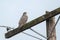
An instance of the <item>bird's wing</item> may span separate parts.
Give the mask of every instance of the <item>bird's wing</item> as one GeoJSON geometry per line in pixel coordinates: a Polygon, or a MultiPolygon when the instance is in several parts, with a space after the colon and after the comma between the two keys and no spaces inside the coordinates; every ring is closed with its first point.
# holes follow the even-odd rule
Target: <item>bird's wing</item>
{"type": "Polygon", "coordinates": [[[28,20],[28,16],[27,15],[23,15],[25,16],[22,16],[19,22],[19,26],[23,26],[27,21],[28,20]]]}

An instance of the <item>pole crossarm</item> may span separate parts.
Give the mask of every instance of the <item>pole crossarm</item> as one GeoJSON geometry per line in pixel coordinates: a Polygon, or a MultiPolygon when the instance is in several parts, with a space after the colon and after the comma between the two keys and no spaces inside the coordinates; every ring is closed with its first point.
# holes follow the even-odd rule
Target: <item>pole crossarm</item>
{"type": "Polygon", "coordinates": [[[28,29],[44,21],[47,19],[57,15],[60,14],[60,7],[52,11],[47,14],[41,16],[27,23],[20,28],[17,28],[6,33],[5,34],[5,38],[9,38],[21,32],[23,32],[23,31],[28,29]]]}

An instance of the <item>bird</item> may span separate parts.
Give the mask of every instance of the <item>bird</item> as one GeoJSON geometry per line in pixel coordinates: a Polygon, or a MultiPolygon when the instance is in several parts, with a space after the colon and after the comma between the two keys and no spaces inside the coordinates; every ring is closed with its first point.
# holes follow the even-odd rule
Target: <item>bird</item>
{"type": "Polygon", "coordinates": [[[20,29],[25,23],[26,25],[26,23],[28,19],[27,12],[24,12],[19,21],[18,26],[20,29]]]}

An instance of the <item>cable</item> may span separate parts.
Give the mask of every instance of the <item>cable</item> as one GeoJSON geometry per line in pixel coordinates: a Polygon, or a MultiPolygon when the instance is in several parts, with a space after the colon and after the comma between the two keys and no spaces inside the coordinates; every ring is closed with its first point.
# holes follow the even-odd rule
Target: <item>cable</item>
{"type": "MultiPolygon", "coordinates": [[[[29,29],[31,30],[44,38],[47,39],[46,37],[41,34],[40,34],[34,30],[33,29],[29,29]]],[[[9,28],[10,29],[15,29],[8,26],[0,26],[1,27],[9,28]]],[[[40,39],[29,34],[28,35],[29,36],[31,36],[35,38],[40,39]]],[[[26,33],[23,32],[23,33],[27,35],[28,34],[26,33]]]]}
{"type": "Polygon", "coordinates": [[[0,27],[10,28],[11,29],[15,29],[8,26],[1,26],[0,24],[0,27]]]}
{"type": "Polygon", "coordinates": [[[51,32],[49,37],[46,39],[49,39],[50,38],[52,33],[56,26],[60,18],[60,16],[59,16],[51,32]]]}
{"type": "Polygon", "coordinates": [[[1,26],[0,24],[0,27],[4,27],[7,28],[9,26],[1,26]]]}
{"type": "MultiPolygon", "coordinates": [[[[27,34],[29,33],[21,32],[27,35],[37,39],[41,40],[43,40],[39,38],[29,34],[27,34]]],[[[10,28],[11,29],[15,29],[8,26],[0,26],[1,27],[10,28]]]]}
{"type": "Polygon", "coordinates": [[[46,39],[48,38],[46,37],[41,34],[30,28],[30,30],[31,30],[37,34],[41,36],[46,39]]]}
{"type": "Polygon", "coordinates": [[[39,38],[30,34],[23,32],[21,32],[27,35],[37,39],[41,40],[43,40],[39,38]]]}
{"type": "Polygon", "coordinates": [[[0,26],[1,27],[5,27],[7,31],[8,31],[12,29],[15,29],[8,26],[0,26]]]}

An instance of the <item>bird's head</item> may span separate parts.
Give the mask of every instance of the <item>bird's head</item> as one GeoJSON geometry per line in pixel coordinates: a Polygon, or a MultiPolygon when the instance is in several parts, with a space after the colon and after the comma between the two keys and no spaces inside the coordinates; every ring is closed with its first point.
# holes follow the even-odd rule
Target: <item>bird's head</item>
{"type": "Polygon", "coordinates": [[[27,13],[28,12],[24,12],[23,15],[26,15],[27,13]]]}

